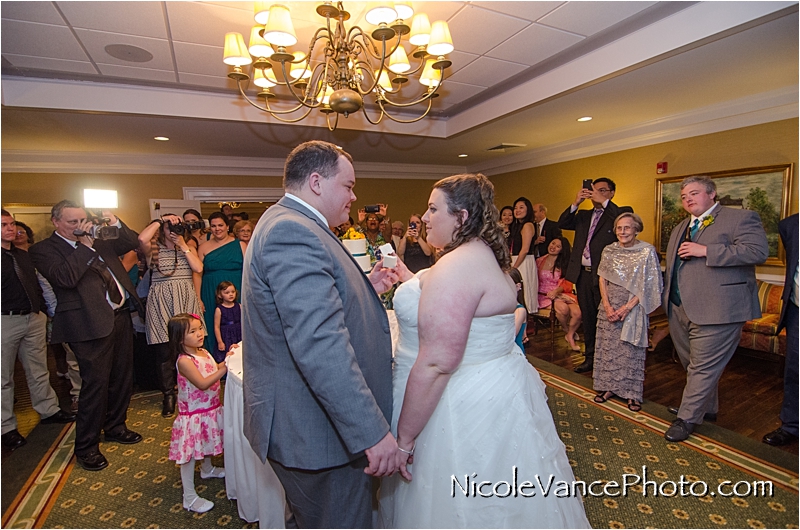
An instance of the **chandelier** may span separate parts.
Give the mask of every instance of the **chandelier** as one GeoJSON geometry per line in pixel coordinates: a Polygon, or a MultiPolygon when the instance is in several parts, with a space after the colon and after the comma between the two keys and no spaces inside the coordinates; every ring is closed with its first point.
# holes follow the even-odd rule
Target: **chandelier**
{"type": "Polygon", "coordinates": [[[286,123],[296,123],[307,117],[314,108],[325,114],[328,130],[336,130],[340,114],[345,117],[360,110],[371,124],[378,125],[384,116],[398,123],[413,123],[427,116],[439,88],[444,82],[444,70],[453,64],[444,57],[454,49],[447,22],[440,19],[431,24],[425,13],[415,14],[410,2],[370,2],[365,20],[376,27],[369,36],[359,25],[346,29],[345,22],[351,17],[341,3],[324,2],[315,9],[325,20],[325,25],[316,29],[306,52],[286,50],[298,43],[288,7],[278,4],[267,7],[266,2],[255,2],[255,25],[251,30],[249,46],[245,47],[243,36],[236,32],[226,33],[223,62],[234,67],[228,76],[236,81],[241,95],[251,105],[286,123]],[[270,89],[283,85],[293,101],[290,108],[274,108],[269,101],[277,96],[270,89]],[[252,64],[253,84],[262,90],[256,96],[264,101],[263,106],[252,99],[244,92],[250,77],[241,67],[252,64]],[[411,99],[399,93],[411,76],[418,73],[422,88],[411,99]],[[408,118],[393,116],[390,110],[407,108],[422,104],[424,110],[419,116],[408,118]],[[410,56],[419,61],[413,68],[403,43],[405,35],[413,50],[410,56]],[[371,116],[364,104],[364,98],[374,99],[376,116],[371,116]]]}

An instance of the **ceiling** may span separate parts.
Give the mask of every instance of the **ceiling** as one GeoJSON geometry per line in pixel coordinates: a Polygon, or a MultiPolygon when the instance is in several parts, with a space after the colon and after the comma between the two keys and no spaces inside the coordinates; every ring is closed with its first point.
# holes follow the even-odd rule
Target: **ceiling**
{"type": "MultiPolygon", "coordinates": [[[[329,133],[319,115],[296,125],[283,125],[244,104],[221,59],[224,33],[232,30],[248,35],[253,13],[253,2],[2,2],[2,151],[4,171],[71,170],[163,171],[166,166],[176,173],[219,172],[215,165],[234,173],[262,174],[265,167],[277,167],[292,147],[310,138],[337,142],[380,177],[382,167],[393,167],[388,176],[430,177],[457,167],[494,174],[578,157],[798,116],[798,11],[797,2],[414,2],[415,9],[448,21],[456,50],[431,117],[409,126],[385,121],[375,128],[358,116],[340,120],[340,129],[329,133]],[[107,52],[108,45],[130,45],[147,51],[152,58],[142,63],[116,58],[107,52]],[[502,143],[522,145],[501,151],[486,151],[502,143]],[[591,115],[594,120],[579,124],[577,117],[591,115]],[[152,140],[157,135],[170,137],[167,143],[152,140]]],[[[288,2],[300,43],[307,43],[322,18],[313,12],[314,2],[288,2]]],[[[364,26],[365,2],[345,2],[353,24],[364,26]]],[[[412,79],[403,89],[418,94],[423,86],[412,79]]]]}

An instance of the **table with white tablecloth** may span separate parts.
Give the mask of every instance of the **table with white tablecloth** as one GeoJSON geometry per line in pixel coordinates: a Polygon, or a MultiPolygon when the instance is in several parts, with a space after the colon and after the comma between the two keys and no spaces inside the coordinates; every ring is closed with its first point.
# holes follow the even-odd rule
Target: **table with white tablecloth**
{"type": "Polygon", "coordinates": [[[236,353],[227,359],[228,373],[225,387],[224,436],[224,452],[227,498],[237,500],[239,517],[249,522],[259,521],[259,528],[285,528],[286,507],[284,490],[268,461],[262,463],[243,434],[243,415],[242,350],[237,348],[236,353]]]}

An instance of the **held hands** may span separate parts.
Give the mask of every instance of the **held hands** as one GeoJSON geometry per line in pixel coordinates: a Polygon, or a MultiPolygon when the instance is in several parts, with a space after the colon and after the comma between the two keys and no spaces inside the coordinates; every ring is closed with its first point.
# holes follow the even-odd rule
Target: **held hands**
{"type": "Polygon", "coordinates": [[[390,431],[375,445],[365,451],[369,463],[368,467],[364,469],[364,473],[377,477],[390,476],[399,471],[404,478],[411,481],[411,476],[406,467],[408,460],[408,454],[399,451],[397,442],[390,431]]]}
{"type": "Polygon", "coordinates": [[[593,191],[583,188],[581,188],[577,195],[573,205],[577,207],[581,204],[584,200],[589,199],[593,196],[593,191]]]}
{"type": "Polygon", "coordinates": [[[681,244],[678,250],[678,254],[680,258],[703,257],[707,257],[707,249],[705,245],[701,245],[697,243],[687,241],[681,244]]]}
{"type": "Polygon", "coordinates": [[[406,232],[405,236],[406,238],[410,237],[414,239],[415,240],[418,238],[419,234],[419,229],[417,228],[413,228],[413,229],[409,227],[406,232]]]}

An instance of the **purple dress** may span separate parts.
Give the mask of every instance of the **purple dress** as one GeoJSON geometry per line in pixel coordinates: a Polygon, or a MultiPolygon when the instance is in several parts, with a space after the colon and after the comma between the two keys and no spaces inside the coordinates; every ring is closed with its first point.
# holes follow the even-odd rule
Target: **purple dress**
{"type": "MultiPolygon", "coordinates": [[[[220,304],[217,305],[221,312],[220,325],[220,332],[222,339],[225,344],[226,352],[229,351],[232,345],[242,341],[241,310],[241,304],[235,303],[233,307],[228,308],[220,304]]],[[[218,352],[224,356],[225,352],[218,352]]]]}

